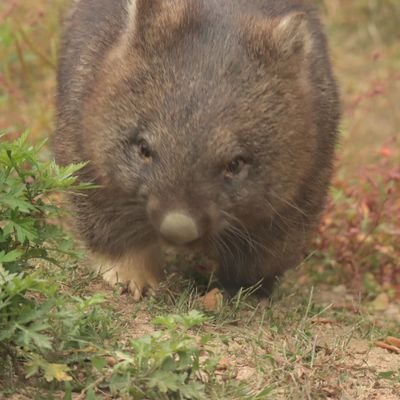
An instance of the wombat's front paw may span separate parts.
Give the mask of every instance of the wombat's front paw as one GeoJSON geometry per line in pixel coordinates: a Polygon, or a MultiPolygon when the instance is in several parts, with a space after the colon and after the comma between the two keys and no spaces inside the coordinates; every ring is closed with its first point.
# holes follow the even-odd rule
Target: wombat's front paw
{"type": "Polygon", "coordinates": [[[108,260],[102,259],[98,265],[98,272],[102,274],[104,280],[112,286],[122,284],[132,294],[135,301],[139,301],[145,293],[154,295],[162,278],[162,266],[161,257],[152,248],[152,251],[143,251],[132,254],[124,258],[117,260],[108,260]]]}

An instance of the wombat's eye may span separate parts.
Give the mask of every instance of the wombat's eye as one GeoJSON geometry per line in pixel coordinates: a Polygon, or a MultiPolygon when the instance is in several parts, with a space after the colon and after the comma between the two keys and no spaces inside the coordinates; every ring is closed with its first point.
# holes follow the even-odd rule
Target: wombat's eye
{"type": "Polygon", "coordinates": [[[227,165],[224,172],[224,176],[227,178],[231,178],[235,175],[238,175],[242,170],[245,164],[245,162],[243,158],[239,157],[237,157],[227,164],[227,165]]]}
{"type": "Polygon", "coordinates": [[[138,146],[138,150],[140,155],[143,159],[148,160],[152,158],[152,152],[148,143],[143,139],[139,141],[138,146]]]}

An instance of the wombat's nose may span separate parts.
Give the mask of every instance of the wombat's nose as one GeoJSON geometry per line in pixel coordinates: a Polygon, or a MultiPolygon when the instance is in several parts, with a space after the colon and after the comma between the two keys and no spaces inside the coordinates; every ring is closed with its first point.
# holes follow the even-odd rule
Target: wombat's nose
{"type": "Polygon", "coordinates": [[[162,221],[160,228],[160,232],[163,237],[168,240],[176,244],[181,245],[189,243],[194,241],[199,238],[200,234],[195,220],[189,216],[185,214],[178,212],[171,212],[166,215],[162,221]]]}

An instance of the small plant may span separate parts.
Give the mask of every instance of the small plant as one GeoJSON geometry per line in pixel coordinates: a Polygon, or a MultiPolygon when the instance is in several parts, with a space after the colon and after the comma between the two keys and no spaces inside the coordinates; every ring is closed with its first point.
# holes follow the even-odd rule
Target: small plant
{"type": "MultiPolygon", "coordinates": [[[[62,296],[57,295],[59,288],[55,282],[44,277],[43,273],[33,268],[32,261],[40,259],[57,263],[57,256],[64,255],[77,256],[72,247],[72,242],[60,227],[48,221],[60,216],[61,211],[53,197],[55,192],[88,188],[89,185],[77,184],[75,174],[83,165],[75,165],[63,168],[57,166],[53,161],[41,162],[39,153],[45,142],[35,146],[29,144],[26,132],[14,142],[4,140],[4,135],[0,135],[2,140],[0,144],[0,359],[4,360],[8,357],[14,360],[21,358],[42,359],[42,356],[54,349],[54,339],[52,332],[56,320],[61,321],[62,296]]],[[[71,317],[62,319],[63,326],[71,321],[71,317]]],[[[82,312],[76,314],[75,319],[83,316],[82,312]]],[[[3,366],[0,362],[0,373],[3,366]]]]}
{"type": "Polygon", "coordinates": [[[128,395],[135,399],[145,398],[154,399],[191,399],[198,400],[207,399],[205,386],[199,378],[200,366],[200,355],[202,346],[206,344],[207,337],[201,337],[198,343],[194,337],[188,334],[188,330],[205,322],[207,318],[195,310],[186,315],[172,315],[156,317],[152,324],[161,329],[151,335],[130,341],[129,346],[131,353],[118,354],[121,360],[113,369],[110,381],[110,388],[112,393],[122,395],[128,395]]]}
{"type": "Polygon", "coordinates": [[[210,341],[215,338],[210,335],[198,334],[194,336],[192,330],[203,326],[210,319],[195,309],[186,314],[172,314],[159,316],[153,319],[152,324],[158,331],[129,341],[123,351],[114,351],[111,356],[93,359],[92,364],[97,373],[89,384],[81,390],[81,398],[94,399],[97,393],[106,393],[119,398],[159,400],[182,399],[200,400],[229,398],[250,400],[267,399],[267,395],[273,391],[269,386],[257,392],[252,392],[247,385],[239,382],[216,382],[215,375],[218,362],[218,358],[210,348],[210,341]]]}
{"type": "MultiPolygon", "coordinates": [[[[51,196],[55,193],[78,188],[74,174],[84,165],[73,165],[66,167],[59,167],[52,161],[44,162],[40,161],[39,153],[45,142],[35,146],[29,144],[27,132],[14,142],[8,142],[0,135],[2,139],[0,147],[0,264],[10,272],[19,272],[25,270],[31,259],[42,259],[57,262],[52,253],[76,255],[72,248],[72,242],[58,225],[48,222],[60,216],[61,211],[56,202],[51,200],[51,196]]],[[[87,188],[91,185],[79,184],[80,189],[87,188]]]]}
{"type": "Polygon", "coordinates": [[[14,274],[7,272],[4,268],[0,267],[0,354],[10,351],[10,345],[32,350],[47,350],[51,348],[51,339],[45,332],[49,329],[48,314],[50,310],[54,305],[53,297],[56,291],[56,286],[34,275],[30,275],[26,276],[22,273],[14,274]],[[35,294],[47,298],[47,300],[39,304],[33,299],[35,294]]]}

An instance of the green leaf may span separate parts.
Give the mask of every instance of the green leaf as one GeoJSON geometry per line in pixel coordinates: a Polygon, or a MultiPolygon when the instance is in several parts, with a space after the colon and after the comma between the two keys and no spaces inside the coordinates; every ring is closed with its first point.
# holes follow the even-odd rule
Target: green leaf
{"type": "Polygon", "coordinates": [[[0,251],[0,264],[2,263],[6,263],[15,261],[19,259],[23,254],[24,253],[20,250],[13,250],[11,251],[6,253],[5,251],[0,251]]]}
{"type": "Polygon", "coordinates": [[[72,393],[73,389],[71,384],[69,382],[65,382],[64,395],[63,400],[72,400],[72,393]]]}
{"type": "MultiPolygon", "coordinates": [[[[48,326],[39,324],[39,322],[42,318],[47,316],[54,305],[54,300],[49,300],[39,306],[35,306],[19,314],[18,321],[19,324],[28,324],[34,321],[34,324],[30,326],[32,330],[33,329],[37,331],[44,330],[48,328],[48,326]]],[[[32,292],[36,287],[31,287],[32,292]]]]}
{"type": "Polygon", "coordinates": [[[17,328],[16,324],[13,323],[8,329],[2,329],[0,332],[0,343],[6,340],[12,339],[15,333],[17,328]]]}
{"type": "Polygon", "coordinates": [[[97,398],[97,397],[93,388],[89,388],[86,393],[86,400],[96,400],[97,398]]]}
{"type": "Polygon", "coordinates": [[[15,229],[16,238],[18,242],[23,243],[27,240],[31,241],[37,238],[37,231],[34,226],[34,220],[27,219],[18,221],[10,220],[8,222],[3,229],[3,232],[7,235],[12,235],[15,229]]]}
{"type": "Polygon", "coordinates": [[[37,356],[33,356],[27,363],[26,372],[26,378],[28,379],[38,374],[40,370],[42,364],[42,360],[37,356]]]}
{"type": "Polygon", "coordinates": [[[27,213],[31,211],[35,210],[35,206],[28,202],[27,200],[16,197],[18,193],[12,193],[14,194],[9,194],[0,196],[0,203],[3,207],[7,207],[14,210],[19,210],[20,212],[27,213]]]}
{"type": "Polygon", "coordinates": [[[97,357],[95,357],[91,359],[92,366],[93,365],[99,372],[107,365],[107,361],[103,358],[97,357]]]}
{"type": "Polygon", "coordinates": [[[187,329],[190,329],[196,326],[200,325],[204,323],[208,320],[208,317],[196,310],[191,310],[188,314],[184,315],[175,315],[159,316],[153,319],[153,324],[155,325],[162,326],[172,331],[178,325],[182,326],[187,329]]]}
{"type": "Polygon", "coordinates": [[[393,370],[389,370],[387,371],[383,371],[379,373],[378,372],[377,378],[380,379],[392,379],[396,377],[396,374],[399,378],[400,381],[400,371],[397,372],[393,370]]]}
{"type": "Polygon", "coordinates": [[[182,377],[179,375],[175,374],[172,372],[160,370],[155,372],[149,380],[148,384],[149,388],[153,389],[157,388],[161,393],[176,392],[185,384],[184,379],[186,377],[182,377]]]}
{"type": "Polygon", "coordinates": [[[45,334],[39,333],[42,331],[49,328],[48,324],[44,322],[37,322],[26,327],[20,324],[17,324],[17,328],[21,331],[21,334],[16,338],[19,345],[24,346],[29,348],[32,343],[36,345],[39,349],[46,349],[50,350],[52,347],[51,338],[45,334]]]}
{"type": "Polygon", "coordinates": [[[274,388],[272,387],[266,387],[258,393],[257,394],[255,397],[252,397],[252,400],[265,400],[274,390],[274,388]]]}

